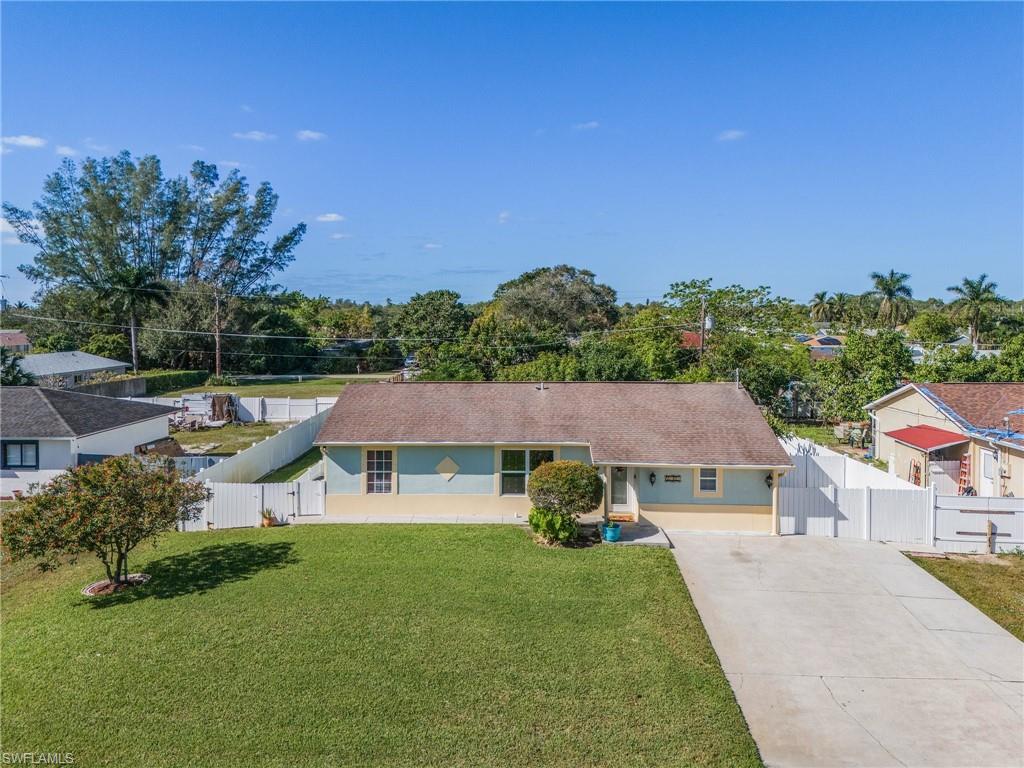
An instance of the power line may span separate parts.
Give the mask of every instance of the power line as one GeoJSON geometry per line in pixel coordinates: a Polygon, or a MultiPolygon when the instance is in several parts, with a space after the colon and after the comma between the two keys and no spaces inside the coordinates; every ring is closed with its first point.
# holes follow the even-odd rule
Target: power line
{"type": "MultiPolygon", "coordinates": [[[[503,345],[475,342],[464,337],[377,337],[365,338],[316,335],[312,336],[306,335],[249,334],[243,333],[223,332],[219,334],[222,338],[247,338],[291,340],[295,341],[310,340],[342,342],[379,341],[401,343],[442,343],[448,341],[475,344],[481,347],[509,350],[558,346],[586,336],[635,333],[649,330],[684,329],[697,327],[698,323],[678,323],[586,331],[574,336],[566,334],[560,339],[546,342],[523,344],[503,345]]],[[[14,318],[46,321],[116,329],[124,331],[130,330],[130,326],[90,321],[75,320],[38,315],[32,315],[8,312],[7,315],[14,318]]],[[[217,336],[216,332],[136,326],[136,332],[145,331],[209,337],[217,336]]]]}

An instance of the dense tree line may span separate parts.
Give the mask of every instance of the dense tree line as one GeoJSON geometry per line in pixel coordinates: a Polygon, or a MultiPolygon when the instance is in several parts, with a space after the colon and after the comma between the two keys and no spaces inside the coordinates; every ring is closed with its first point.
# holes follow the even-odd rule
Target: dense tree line
{"type": "Polygon", "coordinates": [[[469,380],[739,380],[766,409],[782,415],[794,383],[822,402],[825,414],[832,419],[861,418],[860,406],[907,379],[961,381],[1024,380],[1024,314],[1021,302],[1008,302],[985,274],[950,287],[950,301],[915,299],[908,274],[892,270],[870,274],[872,289],[859,295],[818,293],[805,305],[774,294],[768,287],[714,286],[710,278],[673,282],[661,299],[640,305],[625,304],[590,271],[567,265],[536,268],[497,286],[491,299],[468,306],[454,290],[430,290],[399,303],[368,304],[281,290],[273,280],[293,258],[306,228],[301,224],[271,238],[277,198],[268,182],[253,190],[237,171],[222,179],[214,166],[197,161],[187,178],[165,179],[156,158],[122,156],[65,164],[47,179],[40,200],[27,210],[5,203],[4,214],[22,241],[35,246],[34,260],[20,269],[40,286],[33,305],[10,305],[0,324],[27,329],[36,351],[81,349],[146,367],[202,369],[248,373],[388,371],[398,369],[409,355],[416,359],[423,378],[469,380]],[[815,363],[794,335],[824,327],[846,335],[845,351],[835,359],[815,363]],[[976,344],[1002,345],[1000,357],[978,359],[971,346],[946,347],[962,330],[976,344]],[[924,363],[915,366],[906,342],[919,341],[929,350],[924,363]]]}

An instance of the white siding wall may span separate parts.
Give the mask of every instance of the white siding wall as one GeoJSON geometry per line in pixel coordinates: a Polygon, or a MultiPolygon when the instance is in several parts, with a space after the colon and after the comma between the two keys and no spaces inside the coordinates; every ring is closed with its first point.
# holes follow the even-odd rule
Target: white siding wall
{"type": "Polygon", "coordinates": [[[67,468],[75,463],[75,458],[73,452],[73,444],[71,439],[39,440],[38,450],[39,470],[59,470],[67,468]]]}
{"type": "Polygon", "coordinates": [[[77,452],[83,454],[116,455],[133,453],[135,446],[156,441],[168,436],[168,417],[163,415],[141,422],[79,438],[77,442],[77,452]]]}

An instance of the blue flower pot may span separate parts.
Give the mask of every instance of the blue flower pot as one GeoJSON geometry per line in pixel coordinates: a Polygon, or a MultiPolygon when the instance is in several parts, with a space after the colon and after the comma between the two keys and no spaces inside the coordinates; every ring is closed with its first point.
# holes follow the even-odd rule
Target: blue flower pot
{"type": "Polygon", "coordinates": [[[602,525],[602,536],[605,541],[610,542],[615,542],[619,540],[621,535],[621,526],[614,523],[609,525],[602,525]]]}

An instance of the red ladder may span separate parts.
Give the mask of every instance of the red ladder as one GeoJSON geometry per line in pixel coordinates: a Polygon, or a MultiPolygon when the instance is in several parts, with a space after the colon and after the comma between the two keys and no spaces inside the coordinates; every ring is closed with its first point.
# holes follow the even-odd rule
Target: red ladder
{"type": "Polygon", "coordinates": [[[970,453],[965,453],[960,460],[960,468],[958,484],[958,495],[964,495],[965,490],[971,485],[971,468],[970,453]]]}

